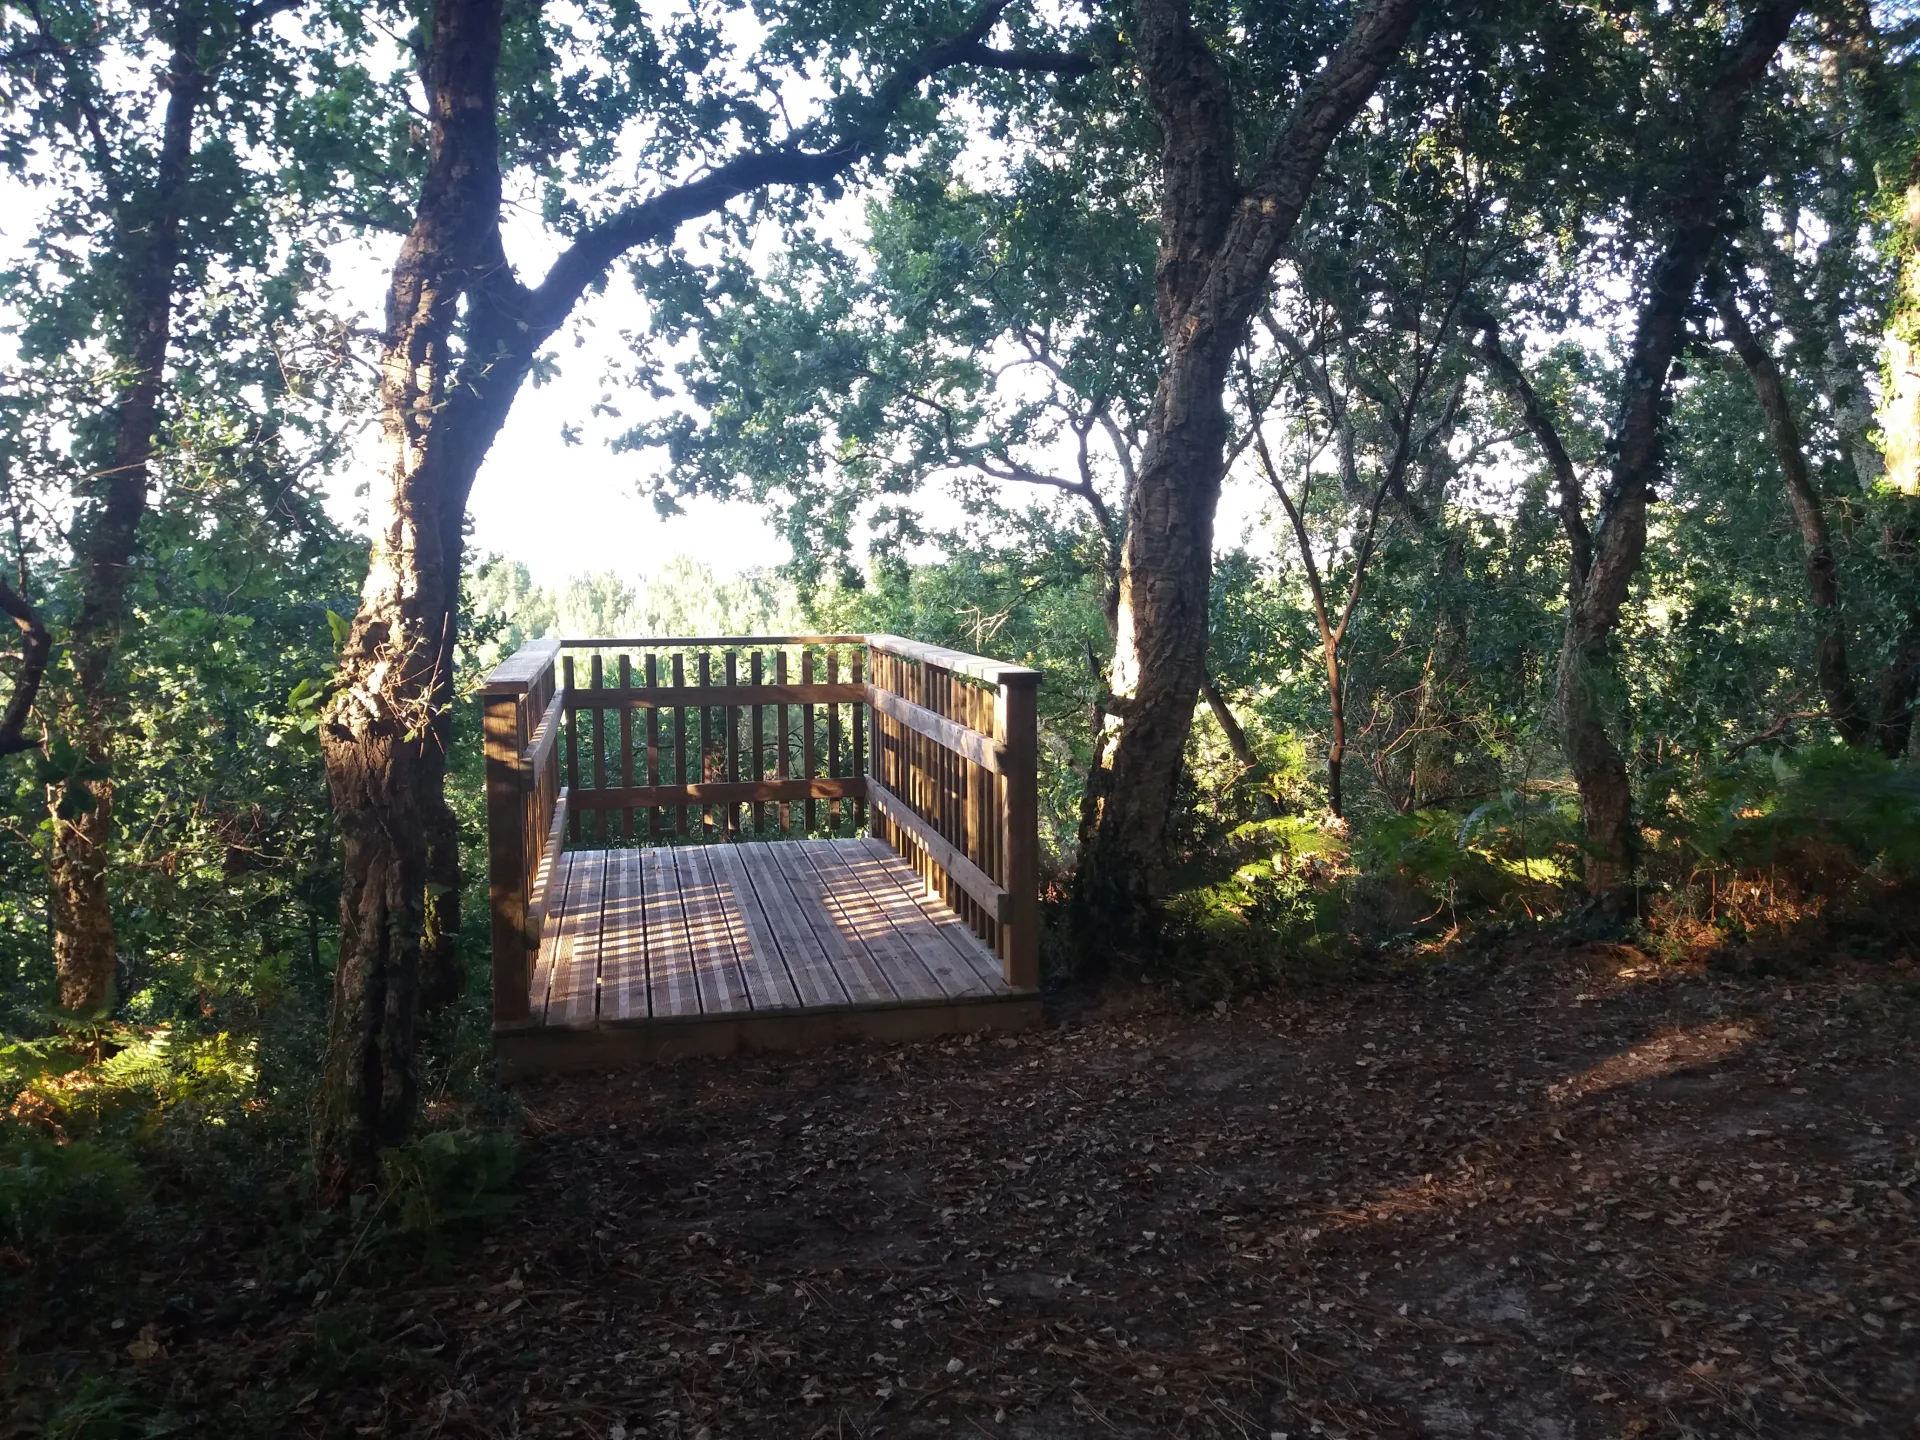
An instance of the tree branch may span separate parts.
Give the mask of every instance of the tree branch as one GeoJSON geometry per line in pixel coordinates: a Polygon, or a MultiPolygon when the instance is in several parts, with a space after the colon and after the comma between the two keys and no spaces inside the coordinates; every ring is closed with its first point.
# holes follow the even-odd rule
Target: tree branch
{"type": "Polygon", "coordinates": [[[4,578],[0,578],[0,611],[13,620],[21,635],[21,667],[5,710],[0,715],[0,756],[18,753],[37,747],[38,741],[25,735],[24,730],[40,689],[51,652],[50,636],[33,608],[4,578]]]}

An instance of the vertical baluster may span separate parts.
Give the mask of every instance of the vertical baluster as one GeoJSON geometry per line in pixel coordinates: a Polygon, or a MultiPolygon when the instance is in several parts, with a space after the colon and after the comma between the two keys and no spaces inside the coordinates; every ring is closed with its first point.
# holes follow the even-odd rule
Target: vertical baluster
{"type": "MultiPolygon", "coordinates": [[[[607,786],[605,731],[605,697],[598,693],[604,686],[602,654],[597,649],[590,658],[590,687],[593,692],[592,733],[594,789],[603,793],[607,786]]],[[[603,849],[607,843],[611,817],[603,808],[595,811],[591,824],[592,838],[603,849]]],[[[596,795],[596,805],[603,797],[596,795]]]]}
{"type": "MultiPolygon", "coordinates": [[[[832,701],[827,707],[827,774],[837,779],[842,773],[840,761],[840,746],[841,730],[839,701],[832,701]]],[[[827,804],[828,828],[831,833],[838,833],[841,807],[838,797],[830,797],[827,804]]],[[[837,651],[830,650],[826,657],[826,679],[828,683],[838,683],[839,659],[837,651]]]]}
{"type": "MultiPolygon", "coordinates": [[[[623,692],[619,704],[619,773],[621,786],[630,790],[634,785],[633,762],[632,705],[630,697],[625,693],[633,687],[630,657],[623,652],[618,659],[618,687],[623,692]]],[[[634,841],[635,815],[632,806],[625,806],[621,812],[621,835],[623,842],[630,845],[634,841]]]]}
{"type": "MultiPolygon", "coordinates": [[[[659,718],[658,707],[650,702],[645,713],[646,748],[646,784],[657,787],[661,782],[660,761],[659,718]]],[[[656,845],[664,842],[663,827],[663,813],[659,807],[649,807],[647,837],[649,842],[656,845]]],[[[649,652],[644,658],[644,675],[646,684],[650,689],[658,686],[658,656],[649,652]]]]}
{"type": "MultiPolygon", "coordinates": [[[[758,697],[751,708],[751,779],[756,783],[764,780],[765,743],[764,704],[758,697]]],[[[764,838],[766,826],[766,809],[764,801],[755,801],[752,808],[752,827],[754,838],[764,838]]],[[[764,683],[762,652],[755,650],[751,655],[749,665],[750,684],[757,689],[764,683]]]]}
{"type": "MultiPolygon", "coordinates": [[[[688,783],[686,696],[676,694],[674,709],[673,785],[679,786],[688,783]]],[[[671,675],[675,690],[685,690],[684,654],[676,653],[672,656],[671,675]]],[[[689,815],[686,803],[675,806],[675,833],[677,839],[685,839],[688,833],[689,815]]]]}
{"type": "MultiPolygon", "coordinates": [[[[699,707],[698,736],[699,752],[695,779],[699,784],[708,781],[709,756],[712,750],[712,711],[703,698],[699,707]]],[[[697,670],[698,684],[703,690],[711,685],[711,655],[703,650],[698,657],[697,670]]],[[[712,838],[714,818],[712,807],[704,804],[700,807],[699,835],[703,842],[712,838]]]]}
{"type": "MultiPolygon", "coordinates": [[[[790,707],[783,698],[777,712],[777,756],[775,778],[782,780],[791,778],[790,723],[790,707]]],[[[786,651],[782,649],[776,653],[775,666],[776,684],[782,686],[788,684],[788,659],[786,651]]],[[[778,806],[780,830],[783,837],[791,834],[792,826],[791,802],[781,801],[778,806]]]]}
{"type": "MultiPolygon", "coordinates": [[[[803,744],[803,778],[810,780],[816,775],[816,726],[815,707],[812,702],[804,702],[802,708],[803,744]]],[[[818,825],[818,803],[809,796],[804,803],[804,834],[811,835],[818,825]]],[[[814,679],[814,657],[810,648],[803,647],[801,654],[801,684],[812,684],[814,679]]]]}
{"type": "MultiPolygon", "coordinates": [[[[567,783],[574,795],[579,795],[579,781],[577,747],[578,712],[575,707],[576,694],[573,656],[566,655],[562,663],[565,698],[563,716],[565,727],[565,740],[567,783]]],[[[577,845],[581,832],[580,813],[577,807],[570,805],[567,822],[569,841],[577,845]]]]}
{"type": "MultiPolygon", "coordinates": [[[[865,703],[856,699],[849,707],[851,731],[851,752],[849,774],[863,777],[866,773],[866,746],[865,703]]],[[[865,649],[857,648],[849,652],[850,678],[856,685],[865,679],[865,649]]],[[[852,833],[857,837],[866,827],[866,801],[856,798],[851,805],[852,833]]]]}
{"type": "MultiPolygon", "coordinates": [[[[740,779],[739,708],[730,704],[724,709],[725,731],[725,777],[728,783],[735,783],[740,779]]],[[[729,840],[737,840],[739,836],[741,807],[737,802],[729,801],[725,807],[725,829],[729,840]]],[[[738,681],[736,652],[728,651],[724,658],[724,680],[728,687],[735,687],[738,681]]]]}

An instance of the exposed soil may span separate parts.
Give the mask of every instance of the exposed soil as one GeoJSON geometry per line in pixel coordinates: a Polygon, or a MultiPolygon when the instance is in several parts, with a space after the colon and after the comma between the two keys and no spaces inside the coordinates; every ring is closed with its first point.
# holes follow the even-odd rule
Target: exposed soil
{"type": "MultiPolygon", "coordinates": [[[[1135,1001],[1032,1036],[702,1062],[525,1087],[531,1163],[524,1200],[444,1285],[334,1297],[268,1328],[292,1346],[337,1305],[413,1367],[312,1395],[293,1419],[315,1434],[640,1437],[991,1436],[1475,1437],[1920,1435],[1920,986],[1898,972],[1765,985],[1661,969],[1625,950],[1259,1002],[1200,1018],[1135,1001]]],[[[230,1341],[161,1336],[182,1414],[234,1376],[230,1341]]]]}

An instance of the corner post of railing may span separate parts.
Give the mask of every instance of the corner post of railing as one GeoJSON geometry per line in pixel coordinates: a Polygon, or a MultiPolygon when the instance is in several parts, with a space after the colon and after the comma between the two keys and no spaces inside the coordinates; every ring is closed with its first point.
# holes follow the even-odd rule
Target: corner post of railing
{"type": "MultiPolygon", "coordinates": [[[[885,717],[877,705],[869,704],[866,758],[866,774],[869,779],[886,784],[883,760],[887,732],[885,717]]],[[[865,681],[870,696],[882,686],[881,649],[874,643],[875,637],[870,635],[866,638],[865,681]]],[[[874,840],[886,841],[888,837],[883,809],[869,799],[867,809],[869,833],[874,840]]]]}
{"type": "Polygon", "coordinates": [[[522,761],[538,716],[533,704],[552,668],[553,646],[536,641],[505,661],[483,682],[481,693],[485,784],[493,1014],[495,1024],[527,1020],[532,957],[528,942],[529,874],[533,857],[529,851],[528,807],[531,800],[522,761]]]}
{"type": "Polygon", "coordinates": [[[1001,815],[1002,849],[1006,871],[1004,884],[1010,896],[1003,951],[1003,977],[1010,986],[1037,988],[1039,979],[1038,890],[1037,699],[1038,672],[1010,668],[1000,673],[995,714],[996,739],[1003,751],[1004,798],[1001,815]]]}

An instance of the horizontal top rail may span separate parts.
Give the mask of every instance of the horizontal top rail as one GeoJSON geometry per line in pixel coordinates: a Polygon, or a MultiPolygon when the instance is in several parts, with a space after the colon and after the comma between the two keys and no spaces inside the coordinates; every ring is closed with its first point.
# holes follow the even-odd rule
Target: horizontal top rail
{"type": "Polygon", "coordinates": [[[859,634],[825,634],[823,635],[650,637],[586,638],[565,638],[552,643],[562,648],[645,648],[730,646],[735,647],[810,645],[836,644],[841,645],[867,644],[869,637],[859,634]]]}
{"type": "Polygon", "coordinates": [[[551,665],[564,643],[556,639],[542,639],[530,642],[498,664],[483,682],[483,692],[489,694],[525,693],[551,665]]]}
{"type": "Polygon", "coordinates": [[[1035,684],[1040,677],[1037,670],[888,634],[873,634],[864,637],[865,642],[877,651],[920,663],[927,664],[992,685],[1007,684],[1035,684]]]}

